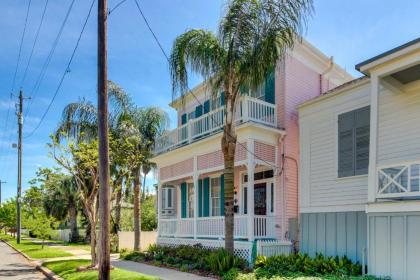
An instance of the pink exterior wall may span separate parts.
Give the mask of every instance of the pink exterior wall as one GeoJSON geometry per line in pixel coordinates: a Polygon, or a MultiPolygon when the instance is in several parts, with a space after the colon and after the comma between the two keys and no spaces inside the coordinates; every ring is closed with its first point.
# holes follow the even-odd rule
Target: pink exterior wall
{"type": "Polygon", "coordinates": [[[159,171],[160,180],[164,180],[170,178],[188,174],[192,172],[193,172],[193,158],[188,159],[169,166],[161,167],[159,171]]]}
{"type": "MultiPolygon", "coordinates": [[[[198,170],[202,170],[216,167],[220,166],[224,164],[223,158],[223,154],[221,150],[217,150],[217,151],[198,156],[197,159],[197,166],[198,170]]],[[[246,159],[246,151],[244,147],[245,147],[246,143],[239,143],[236,145],[235,160],[236,162],[241,161],[246,159]]]]}
{"type": "Polygon", "coordinates": [[[275,146],[260,142],[256,141],[255,140],[254,146],[254,150],[255,158],[263,160],[268,162],[275,163],[275,146]]]}
{"type": "MultiPolygon", "coordinates": [[[[286,191],[285,200],[281,189],[283,181],[282,176],[279,176],[276,181],[278,189],[277,202],[278,209],[282,209],[284,199],[286,203],[285,224],[284,222],[287,231],[289,218],[298,218],[298,180],[299,140],[298,113],[296,107],[300,104],[321,94],[321,93],[335,86],[324,78],[321,85],[320,74],[310,68],[295,58],[289,57],[280,68],[281,72],[276,74],[276,95],[279,114],[279,122],[286,131],[286,135],[284,139],[284,147],[279,147],[279,158],[280,160],[284,151],[285,156],[284,163],[284,180],[286,191]]],[[[281,226],[281,214],[277,217],[277,221],[281,226]]]]}

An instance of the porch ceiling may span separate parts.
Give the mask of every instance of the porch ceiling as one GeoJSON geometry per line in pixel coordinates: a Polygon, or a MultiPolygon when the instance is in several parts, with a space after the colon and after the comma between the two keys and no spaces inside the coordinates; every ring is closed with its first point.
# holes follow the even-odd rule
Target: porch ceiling
{"type": "Polygon", "coordinates": [[[390,76],[392,77],[398,81],[403,84],[407,84],[411,82],[413,82],[420,79],[420,64],[416,64],[418,65],[413,66],[395,73],[390,76]]]}

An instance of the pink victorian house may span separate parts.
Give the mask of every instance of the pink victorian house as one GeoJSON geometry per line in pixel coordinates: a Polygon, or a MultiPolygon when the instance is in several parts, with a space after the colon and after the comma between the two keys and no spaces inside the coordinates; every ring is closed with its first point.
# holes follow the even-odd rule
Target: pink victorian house
{"type": "MultiPolygon", "coordinates": [[[[350,80],[351,76],[308,42],[304,41],[295,46],[283,60],[279,61],[273,74],[269,76],[259,90],[244,92],[236,105],[235,120],[238,143],[235,162],[235,220],[234,229],[236,254],[249,260],[252,258],[252,247],[256,244],[257,253],[265,255],[290,252],[293,241],[298,239],[298,217],[299,137],[297,105],[315,97],[330,89],[350,80]]],[[[156,142],[153,161],[158,165],[158,244],[173,246],[184,244],[192,245],[199,243],[206,247],[220,247],[224,245],[223,187],[223,157],[220,147],[224,107],[224,96],[222,92],[215,98],[206,89],[204,83],[192,90],[199,101],[191,94],[186,96],[184,100],[176,100],[170,104],[178,113],[178,126],[161,137],[156,142]]]]}

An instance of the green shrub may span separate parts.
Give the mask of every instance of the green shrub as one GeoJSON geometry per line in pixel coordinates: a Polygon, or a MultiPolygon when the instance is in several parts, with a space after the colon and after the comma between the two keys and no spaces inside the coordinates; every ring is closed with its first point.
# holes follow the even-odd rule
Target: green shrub
{"type": "Polygon", "coordinates": [[[236,268],[231,268],[229,271],[224,274],[223,273],[222,279],[225,280],[236,280],[241,271],[240,269],[236,268]]]}
{"type": "Polygon", "coordinates": [[[237,257],[231,254],[224,249],[219,249],[215,251],[210,253],[206,259],[206,261],[212,273],[222,275],[227,272],[232,268],[239,268],[243,269],[245,267],[245,263],[244,260],[237,257]]]}
{"type": "Polygon", "coordinates": [[[288,256],[283,255],[266,258],[267,257],[258,257],[255,263],[255,273],[258,278],[270,278],[277,275],[284,276],[307,275],[311,276],[328,275],[336,275],[341,277],[346,276],[356,276],[360,275],[362,271],[359,263],[354,263],[345,256],[341,258],[337,257],[326,257],[321,254],[317,254],[315,258],[311,258],[306,254],[293,254],[288,256]]]}

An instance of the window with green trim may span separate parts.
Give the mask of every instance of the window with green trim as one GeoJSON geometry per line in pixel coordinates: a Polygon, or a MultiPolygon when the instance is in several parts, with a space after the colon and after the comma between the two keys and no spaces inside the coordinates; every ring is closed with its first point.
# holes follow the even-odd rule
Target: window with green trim
{"type": "Polygon", "coordinates": [[[210,181],[210,186],[211,206],[211,216],[220,216],[221,214],[221,207],[220,209],[221,201],[221,192],[220,179],[221,178],[217,177],[215,178],[211,178],[210,181]]]}

